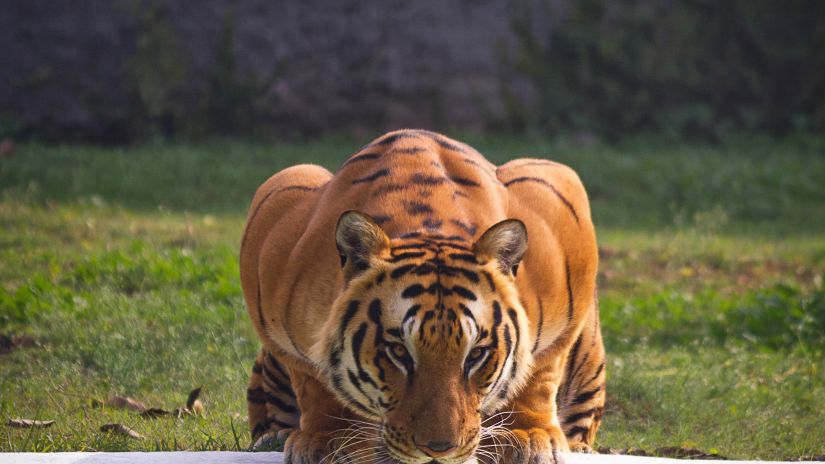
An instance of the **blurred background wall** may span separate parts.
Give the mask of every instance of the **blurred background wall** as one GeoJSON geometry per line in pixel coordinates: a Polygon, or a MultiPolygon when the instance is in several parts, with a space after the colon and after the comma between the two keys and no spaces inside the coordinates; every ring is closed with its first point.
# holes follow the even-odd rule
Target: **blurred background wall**
{"type": "Polygon", "coordinates": [[[374,136],[380,130],[410,126],[448,131],[537,132],[612,138],[643,132],[714,139],[736,131],[766,131],[778,136],[799,131],[825,133],[825,9],[821,0],[427,0],[409,1],[327,0],[282,1],[262,0],[86,0],[82,1],[0,0],[0,137],[124,144],[158,136],[185,137],[224,135],[295,137],[335,131],[374,136]]]}

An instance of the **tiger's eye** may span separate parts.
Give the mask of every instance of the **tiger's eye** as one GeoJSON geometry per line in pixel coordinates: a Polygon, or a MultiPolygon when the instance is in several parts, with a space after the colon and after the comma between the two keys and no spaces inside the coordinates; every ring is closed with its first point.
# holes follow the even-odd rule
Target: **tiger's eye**
{"type": "Polygon", "coordinates": [[[402,359],[406,357],[408,353],[406,347],[400,344],[393,344],[391,347],[392,354],[398,359],[402,359]]]}
{"type": "Polygon", "coordinates": [[[484,349],[482,348],[478,348],[478,347],[471,350],[468,357],[468,360],[472,362],[473,361],[477,361],[484,353],[484,349]]]}

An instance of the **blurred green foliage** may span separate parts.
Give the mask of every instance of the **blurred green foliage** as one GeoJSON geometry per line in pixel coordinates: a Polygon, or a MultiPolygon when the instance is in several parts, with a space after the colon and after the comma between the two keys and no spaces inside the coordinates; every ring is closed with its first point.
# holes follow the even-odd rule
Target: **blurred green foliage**
{"type": "Polygon", "coordinates": [[[766,131],[773,134],[825,129],[825,23],[822,19],[822,4],[817,0],[793,0],[778,2],[771,0],[686,0],[664,1],[636,0],[585,0],[568,3],[563,15],[548,6],[552,2],[516,3],[513,24],[521,50],[512,64],[536,85],[538,104],[513,111],[509,123],[552,133],[564,131],[584,131],[616,137],[642,131],[655,131],[675,138],[690,137],[717,139],[733,131],[766,131]]]}
{"type": "Polygon", "coordinates": [[[624,294],[602,299],[602,322],[608,345],[615,350],[628,350],[640,345],[667,347],[705,346],[709,344],[742,344],[748,348],[782,349],[807,348],[822,353],[825,348],[825,292],[820,289],[805,293],[797,285],[779,284],[772,287],[756,289],[732,298],[715,289],[693,292],[675,288],[645,296],[627,298],[624,294]]]}
{"type": "MultiPolygon", "coordinates": [[[[659,139],[629,140],[615,146],[597,145],[583,147],[570,141],[525,137],[457,137],[470,143],[496,164],[518,157],[548,157],[573,167],[587,186],[596,225],[642,229],[666,227],[699,227],[706,231],[735,229],[816,232],[825,227],[825,215],[810,214],[825,207],[825,156],[825,138],[805,137],[782,141],[753,137],[745,139],[730,138],[714,146],[706,144],[673,144],[659,139]]],[[[0,188],[38,200],[61,201],[89,198],[142,210],[164,209],[205,212],[239,211],[246,207],[257,186],[276,171],[297,163],[316,163],[334,171],[367,140],[322,137],[302,144],[256,142],[208,139],[196,144],[158,143],[117,150],[71,146],[54,147],[38,144],[20,145],[17,156],[0,163],[0,188]]]]}
{"type": "Polygon", "coordinates": [[[150,1],[133,5],[133,13],[139,20],[135,51],[129,62],[130,76],[137,91],[142,117],[136,119],[147,126],[142,128],[143,135],[166,137],[240,134],[255,135],[261,125],[265,123],[266,116],[257,105],[258,100],[276,78],[268,78],[245,76],[236,69],[234,38],[237,20],[233,8],[229,8],[223,13],[213,61],[204,79],[195,79],[192,59],[183,52],[168,16],[168,6],[162,2],[150,1]]]}

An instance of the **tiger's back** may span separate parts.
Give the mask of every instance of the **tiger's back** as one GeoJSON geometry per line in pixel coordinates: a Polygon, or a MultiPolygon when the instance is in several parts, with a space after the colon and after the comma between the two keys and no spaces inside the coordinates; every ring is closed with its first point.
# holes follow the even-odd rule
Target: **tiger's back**
{"type": "Polygon", "coordinates": [[[241,250],[241,277],[249,313],[264,345],[250,384],[250,419],[256,437],[270,430],[297,426],[299,415],[288,373],[291,369],[312,371],[310,352],[344,283],[333,236],[338,218],[346,210],[358,210],[369,215],[391,237],[444,237],[471,242],[490,226],[508,218],[518,218],[525,223],[531,241],[516,278],[520,298],[530,322],[529,342],[538,368],[547,363],[564,363],[564,381],[558,392],[559,418],[570,443],[591,444],[599,424],[604,400],[604,364],[595,293],[597,258],[595,237],[586,194],[576,174],[565,166],[545,160],[517,159],[497,168],[470,147],[429,131],[396,131],[373,141],[345,162],[335,175],[317,166],[299,165],[277,173],[260,187],[251,205],[241,250]]]}

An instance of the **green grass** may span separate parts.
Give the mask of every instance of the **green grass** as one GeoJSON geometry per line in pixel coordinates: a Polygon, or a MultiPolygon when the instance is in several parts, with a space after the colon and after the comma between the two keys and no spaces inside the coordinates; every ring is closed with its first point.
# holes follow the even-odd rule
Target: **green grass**
{"type": "MultiPolygon", "coordinates": [[[[358,146],[350,140],[326,139],[314,143],[268,145],[230,140],[198,144],[164,143],[124,149],[22,145],[14,158],[0,160],[0,333],[32,334],[37,345],[0,356],[0,421],[15,417],[58,420],[51,428],[39,430],[0,429],[0,451],[242,449],[248,445],[244,388],[258,342],[245,310],[238,280],[237,252],[246,206],[258,184],[277,169],[299,162],[315,162],[333,169],[358,146]],[[143,419],[132,413],[91,407],[92,400],[127,394],[150,405],[170,409],[182,405],[189,390],[202,385],[206,417],[143,419]],[[130,441],[98,432],[100,424],[120,421],[146,437],[130,441]]],[[[632,141],[616,147],[580,148],[562,141],[470,138],[479,149],[497,162],[519,155],[547,156],[576,167],[590,191],[601,244],[600,297],[604,332],[609,356],[608,411],[598,445],[616,448],[691,445],[736,458],[782,458],[825,453],[822,406],[825,401],[825,301],[821,277],[825,268],[825,140],[735,140],[718,147],[696,146],[669,147],[653,141],[632,141]]]]}

